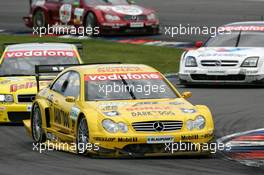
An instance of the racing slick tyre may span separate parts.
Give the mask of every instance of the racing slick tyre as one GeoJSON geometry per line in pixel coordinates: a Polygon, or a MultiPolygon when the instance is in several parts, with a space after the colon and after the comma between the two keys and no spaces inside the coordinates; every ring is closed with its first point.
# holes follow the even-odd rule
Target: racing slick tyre
{"type": "Polygon", "coordinates": [[[46,27],[47,25],[46,19],[44,11],[40,10],[37,10],[33,15],[33,27],[38,28],[42,27],[46,27]]]}
{"type": "Polygon", "coordinates": [[[77,153],[83,155],[87,153],[87,149],[86,148],[89,143],[89,134],[88,125],[86,120],[84,116],[81,116],[79,120],[77,126],[77,136],[76,141],[77,149],[77,153]]]}
{"type": "Polygon", "coordinates": [[[94,35],[98,35],[99,34],[95,34],[94,31],[95,27],[97,27],[97,23],[98,25],[96,17],[93,13],[89,12],[86,16],[84,24],[85,26],[85,28],[92,28],[93,34],[92,32],[93,37],[94,35]]]}
{"type": "Polygon", "coordinates": [[[32,136],[33,140],[37,143],[42,143],[46,141],[46,136],[42,127],[42,118],[39,106],[38,105],[34,105],[34,107],[32,113],[32,121],[31,119],[32,127],[32,136]]]}

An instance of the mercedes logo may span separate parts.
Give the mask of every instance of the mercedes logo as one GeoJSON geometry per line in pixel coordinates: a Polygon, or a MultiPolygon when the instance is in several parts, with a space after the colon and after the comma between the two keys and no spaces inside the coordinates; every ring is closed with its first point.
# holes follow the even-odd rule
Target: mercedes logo
{"type": "Polygon", "coordinates": [[[221,61],[216,61],[215,64],[215,66],[221,66],[221,61]]]}
{"type": "Polygon", "coordinates": [[[164,126],[163,123],[159,122],[155,122],[153,125],[154,130],[159,132],[164,130],[164,126]]]}
{"type": "Polygon", "coordinates": [[[138,20],[138,16],[133,16],[131,17],[133,21],[134,19],[135,21],[138,20]]]}

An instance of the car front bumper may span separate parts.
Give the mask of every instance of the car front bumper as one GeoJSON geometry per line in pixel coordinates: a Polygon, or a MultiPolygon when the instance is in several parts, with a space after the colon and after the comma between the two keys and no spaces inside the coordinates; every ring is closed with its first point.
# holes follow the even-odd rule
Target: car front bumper
{"type": "Polygon", "coordinates": [[[115,35],[122,34],[159,34],[160,28],[159,23],[157,22],[142,22],[141,25],[132,27],[130,22],[124,22],[120,23],[101,23],[99,27],[100,27],[100,33],[104,35],[111,34],[117,34],[115,35]]]}
{"type": "Polygon", "coordinates": [[[22,121],[30,118],[31,106],[33,105],[30,103],[25,103],[21,104],[15,103],[1,103],[0,112],[0,123],[22,123],[22,121]]]}
{"type": "Polygon", "coordinates": [[[155,133],[153,134],[149,133],[128,135],[118,136],[114,136],[114,134],[108,135],[93,135],[90,143],[97,144],[100,148],[96,153],[101,155],[104,154],[115,154],[118,152],[119,155],[130,156],[151,156],[174,155],[185,155],[198,153],[199,154],[210,151],[211,150],[203,150],[198,146],[194,149],[194,143],[201,146],[204,144],[208,144],[214,139],[213,130],[201,130],[203,131],[191,132],[172,132],[164,134],[159,134],[155,133]],[[148,138],[165,138],[168,137],[174,138],[172,142],[150,142],[148,138]],[[185,149],[179,150],[179,145],[184,146],[190,145],[185,149]],[[177,149],[174,148],[177,147],[177,149]]]}
{"type": "Polygon", "coordinates": [[[236,84],[240,85],[247,84],[260,84],[264,83],[264,74],[260,73],[258,68],[249,68],[245,69],[241,68],[231,69],[218,69],[220,70],[214,69],[207,69],[193,68],[189,68],[179,73],[179,79],[180,79],[182,83],[191,84],[236,84]]]}

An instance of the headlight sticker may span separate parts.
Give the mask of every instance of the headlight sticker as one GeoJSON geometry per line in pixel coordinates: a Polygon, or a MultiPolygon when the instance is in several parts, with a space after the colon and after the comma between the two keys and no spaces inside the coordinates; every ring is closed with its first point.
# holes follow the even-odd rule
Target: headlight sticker
{"type": "Polygon", "coordinates": [[[196,110],[195,109],[191,109],[181,108],[181,111],[184,113],[196,113],[196,110]]]}
{"type": "Polygon", "coordinates": [[[111,117],[117,116],[121,114],[117,111],[107,111],[109,112],[104,112],[104,115],[111,117]]]}

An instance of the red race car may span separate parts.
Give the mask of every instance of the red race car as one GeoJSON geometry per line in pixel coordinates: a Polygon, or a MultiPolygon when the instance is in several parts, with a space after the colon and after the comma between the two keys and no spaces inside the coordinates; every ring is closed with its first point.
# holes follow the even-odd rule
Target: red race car
{"type": "Polygon", "coordinates": [[[26,25],[31,28],[36,28],[52,26],[73,26],[76,28],[82,27],[89,28],[96,30],[101,34],[124,34],[128,33],[143,34],[159,34],[159,21],[154,10],[135,5],[133,1],[129,0],[30,0],[30,12],[29,16],[23,18],[26,25]]]}

